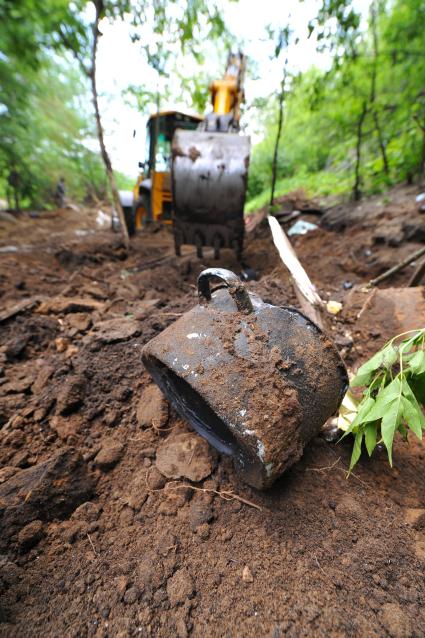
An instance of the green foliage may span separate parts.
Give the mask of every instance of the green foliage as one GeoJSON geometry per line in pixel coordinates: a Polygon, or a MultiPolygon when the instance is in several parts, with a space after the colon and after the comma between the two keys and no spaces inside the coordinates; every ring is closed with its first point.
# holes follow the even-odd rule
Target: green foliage
{"type": "Polygon", "coordinates": [[[425,416],[421,407],[424,403],[425,377],[425,328],[396,336],[363,365],[359,369],[350,387],[366,387],[355,417],[345,432],[344,437],[351,433],[354,437],[354,445],[349,469],[350,473],[360,458],[363,440],[370,457],[378,443],[382,442],[386,447],[390,464],[392,466],[392,451],[394,436],[398,431],[406,441],[410,430],[422,441],[422,432],[425,428],[425,416]],[[400,341],[401,336],[406,338],[400,341]]]}
{"type": "MultiPolygon", "coordinates": [[[[295,176],[305,175],[305,188],[316,182],[315,174],[329,174],[329,181],[343,185],[347,193],[354,188],[358,161],[359,190],[366,194],[381,192],[393,183],[425,178],[425,31],[422,26],[425,19],[425,4],[419,0],[397,0],[393,3],[374,1],[368,31],[361,33],[357,16],[353,14],[351,4],[345,0],[325,0],[318,18],[311,26],[320,37],[319,42],[334,52],[335,62],[331,69],[324,72],[313,68],[293,78],[285,97],[285,119],[278,154],[278,185],[295,176]],[[363,119],[359,146],[359,126],[363,114],[363,119]]],[[[272,104],[263,107],[259,112],[264,131],[264,139],[253,149],[248,186],[248,209],[270,188],[273,148],[278,122],[278,106],[275,100],[269,100],[272,104]]]]}
{"type": "MultiPolygon", "coordinates": [[[[7,191],[6,185],[11,169],[19,173],[19,197],[23,205],[47,207],[52,202],[56,183],[61,176],[65,177],[67,193],[71,198],[80,200],[89,195],[105,196],[106,188],[103,168],[99,156],[85,147],[85,140],[93,137],[93,128],[89,123],[90,117],[80,100],[76,99],[75,94],[84,95],[85,88],[81,83],[77,74],[69,66],[41,59],[38,70],[20,68],[18,61],[9,60],[8,64],[16,70],[13,93],[8,88],[0,93],[0,149],[0,180],[3,184],[3,190],[7,191]]],[[[0,60],[0,74],[3,65],[0,60]]]]}

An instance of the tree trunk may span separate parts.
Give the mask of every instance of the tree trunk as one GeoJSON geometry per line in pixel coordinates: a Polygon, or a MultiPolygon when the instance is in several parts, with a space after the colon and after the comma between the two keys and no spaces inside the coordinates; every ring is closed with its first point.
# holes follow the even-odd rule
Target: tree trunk
{"type": "Polygon", "coordinates": [[[14,192],[15,210],[16,213],[20,213],[20,206],[19,193],[19,189],[18,187],[14,187],[13,192],[14,192]]]}
{"type": "Polygon", "coordinates": [[[389,165],[384,141],[379,119],[378,113],[376,109],[376,84],[378,55],[378,39],[376,17],[376,9],[375,2],[372,2],[370,9],[371,24],[373,43],[373,56],[371,80],[371,88],[369,101],[375,128],[378,138],[378,142],[382,158],[385,174],[389,175],[389,165]]]}
{"type": "Polygon", "coordinates": [[[355,171],[355,181],[353,189],[353,197],[355,201],[359,201],[361,198],[361,177],[360,173],[361,163],[361,152],[363,132],[363,126],[367,111],[366,101],[363,105],[361,113],[358,121],[357,128],[356,158],[355,171]]]}
{"type": "Polygon", "coordinates": [[[102,159],[104,163],[109,184],[113,200],[114,207],[118,214],[120,222],[122,235],[125,246],[128,249],[130,245],[130,241],[123,209],[121,205],[111,161],[105,145],[103,130],[99,108],[96,78],[96,60],[98,40],[100,32],[98,27],[101,16],[101,10],[102,6],[100,2],[95,2],[96,12],[96,16],[93,25],[93,41],[92,48],[91,67],[88,73],[91,85],[93,102],[95,113],[97,135],[100,147],[102,159]]]}
{"type": "Polygon", "coordinates": [[[283,75],[281,83],[281,89],[279,95],[279,104],[278,127],[275,141],[272,165],[272,172],[271,191],[269,207],[270,212],[273,205],[274,199],[277,174],[278,151],[279,147],[283,121],[283,111],[285,92],[287,65],[288,60],[286,58],[285,62],[283,75]]]}
{"type": "Polygon", "coordinates": [[[421,154],[419,168],[419,184],[422,184],[425,180],[425,123],[424,126],[420,125],[420,128],[422,132],[422,137],[421,154]]]}

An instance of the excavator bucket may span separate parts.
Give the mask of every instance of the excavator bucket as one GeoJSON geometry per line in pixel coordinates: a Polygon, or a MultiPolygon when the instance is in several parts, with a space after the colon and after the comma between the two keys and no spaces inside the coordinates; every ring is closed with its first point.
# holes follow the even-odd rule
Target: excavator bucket
{"type": "Polygon", "coordinates": [[[174,219],[173,224],[176,252],[179,256],[181,244],[196,245],[198,256],[202,258],[202,247],[212,246],[217,259],[221,248],[233,248],[240,260],[243,248],[244,226],[243,212],[245,200],[250,150],[250,138],[232,133],[216,133],[196,131],[187,131],[178,129],[174,134],[172,146],[172,180],[174,219]]]}

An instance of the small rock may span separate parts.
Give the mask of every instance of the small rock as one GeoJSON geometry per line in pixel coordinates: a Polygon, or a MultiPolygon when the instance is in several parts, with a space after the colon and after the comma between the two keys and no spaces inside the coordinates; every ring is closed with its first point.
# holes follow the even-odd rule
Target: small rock
{"type": "Polygon", "coordinates": [[[248,565],[244,566],[242,573],[242,581],[246,583],[252,583],[254,582],[254,578],[252,573],[249,567],[247,566],[248,565]]]}
{"type": "Polygon", "coordinates": [[[31,390],[34,395],[40,394],[45,388],[48,381],[53,374],[56,369],[52,366],[46,365],[42,365],[42,366],[36,378],[36,379],[32,385],[31,390]]]}
{"type": "Polygon", "coordinates": [[[41,314],[62,314],[86,312],[90,312],[94,310],[98,310],[100,311],[104,308],[104,304],[92,299],[57,297],[56,297],[42,303],[36,311],[41,314]]]}
{"type": "Polygon", "coordinates": [[[5,355],[7,361],[11,362],[21,357],[25,350],[28,344],[29,340],[29,336],[22,336],[24,337],[19,337],[7,343],[5,350],[5,355]]]}
{"type": "Polygon", "coordinates": [[[73,544],[79,536],[81,536],[84,529],[86,529],[84,525],[81,521],[66,521],[63,528],[62,532],[62,536],[65,543],[69,544],[73,544]]]}
{"type": "Polygon", "coordinates": [[[102,442],[102,446],[95,458],[94,461],[97,466],[103,470],[108,470],[114,467],[118,463],[122,456],[124,451],[124,447],[123,444],[116,440],[107,438],[102,442]]]}
{"type": "Polygon", "coordinates": [[[61,388],[58,394],[56,410],[57,414],[64,416],[76,411],[83,403],[85,392],[85,383],[84,379],[78,376],[72,376],[66,379],[65,383],[61,388]]]}
{"type": "Polygon", "coordinates": [[[184,477],[192,481],[198,482],[210,475],[214,467],[215,457],[212,450],[206,441],[196,434],[190,433],[183,433],[168,437],[158,448],[156,460],[156,466],[161,473],[168,478],[176,479],[184,477]]]}
{"type": "MultiPolygon", "coordinates": [[[[144,470],[139,470],[135,475],[133,479],[130,484],[127,499],[127,503],[134,511],[139,511],[145,502],[147,498],[148,494],[148,489],[146,471],[144,470]]],[[[163,479],[162,475],[159,476],[163,479]]]]}
{"type": "Polygon", "coordinates": [[[136,587],[132,587],[128,589],[127,590],[124,595],[123,600],[125,604],[133,604],[137,601],[139,596],[139,592],[137,588],[136,587]]]}
{"type": "Polygon", "coordinates": [[[140,326],[138,322],[132,319],[118,317],[103,321],[95,325],[94,328],[96,339],[104,343],[115,343],[127,340],[140,334],[140,326]]]}
{"type": "Polygon", "coordinates": [[[66,448],[61,451],[51,458],[30,468],[19,471],[0,486],[0,547],[7,543],[7,539],[33,520],[47,521],[68,516],[79,504],[90,499],[93,492],[93,482],[87,471],[86,466],[81,455],[71,448],[66,448]]]}
{"type": "Polygon", "coordinates": [[[100,506],[90,501],[87,501],[79,506],[74,512],[71,518],[75,520],[79,520],[90,523],[95,521],[99,518],[101,510],[100,506]]]}
{"type": "Polygon", "coordinates": [[[0,484],[4,483],[6,481],[19,471],[16,467],[10,466],[6,466],[0,469],[0,484]]]}
{"type": "Polygon", "coordinates": [[[147,588],[157,589],[163,581],[162,566],[156,554],[150,553],[145,553],[136,569],[139,584],[143,587],[149,587],[147,588]]]}
{"type": "Polygon", "coordinates": [[[165,476],[155,467],[153,467],[148,469],[146,476],[147,486],[149,490],[158,490],[163,488],[167,482],[165,476]]]}
{"type": "Polygon", "coordinates": [[[87,331],[90,327],[91,323],[91,319],[86,314],[82,313],[76,313],[74,314],[70,314],[67,319],[68,324],[73,328],[81,332],[87,331]]]}
{"type": "Polygon", "coordinates": [[[223,542],[227,542],[230,541],[233,537],[233,531],[230,529],[224,529],[221,534],[221,539],[223,542]]]}
{"type": "Polygon", "coordinates": [[[157,428],[163,427],[167,422],[169,414],[169,408],[164,396],[158,386],[151,384],[143,389],[137,408],[137,421],[141,428],[151,427],[153,425],[157,428]]]}
{"type": "Polygon", "coordinates": [[[210,536],[210,529],[209,524],[205,523],[203,524],[202,524],[196,528],[196,534],[203,540],[207,540],[210,536]]]}
{"type": "Polygon", "coordinates": [[[210,503],[205,501],[207,499],[202,498],[203,494],[195,494],[191,502],[190,507],[189,519],[191,528],[195,532],[200,525],[208,524],[213,518],[213,512],[210,503]]]}
{"type": "Polygon", "coordinates": [[[124,575],[120,575],[115,579],[116,587],[117,590],[120,596],[123,597],[126,591],[129,584],[129,580],[128,576],[124,575]]]}
{"type": "Polygon", "coordinates": [[[191,598],[194,593],[194,586],[193,579],[185,567],[177,571],[167,582],[167,594],[172,606],[183,604],[187,598],[191,598]]]}
{"type": "Polygon", "coordinates": [[[68,338],[64,337],[57,337],[55,340],[55,345],[57,352],[61,353],[65,352],[70,344],[70,340],[68,338]]]}
{"type": "Polygon", "coordinates": [[[18,544],[22,552],[27,551],[36,545],[43,536],[44,534],[43,525],[42,521],[38,520],[34,520],[21,529],[18,535],[18,544]]]}

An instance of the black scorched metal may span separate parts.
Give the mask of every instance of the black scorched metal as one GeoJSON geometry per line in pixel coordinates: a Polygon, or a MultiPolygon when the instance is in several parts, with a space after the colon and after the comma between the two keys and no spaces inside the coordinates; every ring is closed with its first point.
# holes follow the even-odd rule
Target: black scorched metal
{"type": "Polygon", "coordinates": [[[198,278],[199,303],[145,346],[142,355],[144,364],[173,406],[196,430],[221,452],[232,456],[247,483],[259,488],[268,487],[290,466],[300,458],[305,444],[317,433],[328,418],[337,411],[348,383],[345,367],[334,345],[315,324],[294,308],[271,306],[246,290],[243,284],[234,273],[223,269],[207,269],[198,278]],[[224,286],[211,293],[209,281],[217,277],[224,286]]]}
{"type": "Polygon", "coordinates": [[[185,244],[197,245],[198,256],[202,257],[202,247],[213,246],[217,257],[221,248],[229,247],[234,249],[240,259],[243,247],[244,225],[243,217],[250,149],[250,138],[230,133],[217,133],[177,130],[173,138],[172,151],[173,156],[172,169],[172,180],[174,215],[173,227],[177,254],[180,254],[180,245],[185,244]]]}

